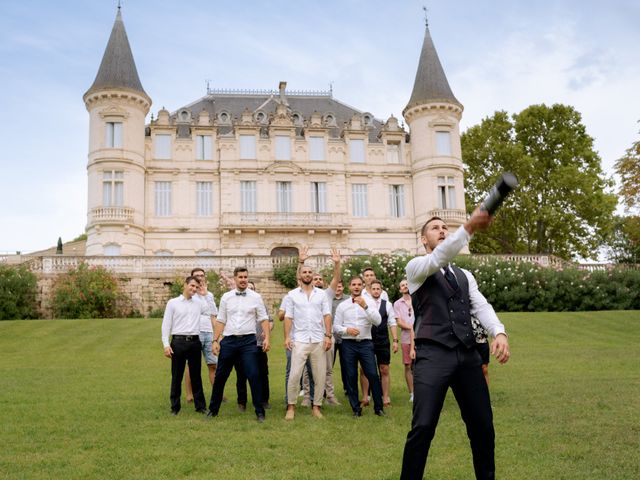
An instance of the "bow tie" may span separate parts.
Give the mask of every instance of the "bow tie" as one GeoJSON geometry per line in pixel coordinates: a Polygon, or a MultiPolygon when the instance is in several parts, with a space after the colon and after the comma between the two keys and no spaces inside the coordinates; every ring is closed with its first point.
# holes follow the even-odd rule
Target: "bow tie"
{"type": "Polygon", "coordinates": [[[247,292],[246,291],[242,291],[242,292],[237,291],[236,290],[235,295],[240,296],[246,296],[247,292]]]}

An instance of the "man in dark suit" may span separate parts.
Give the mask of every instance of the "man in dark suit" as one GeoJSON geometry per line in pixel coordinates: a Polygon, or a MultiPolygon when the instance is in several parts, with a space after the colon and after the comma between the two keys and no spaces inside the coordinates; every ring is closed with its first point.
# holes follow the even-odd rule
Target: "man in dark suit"
{"type": "Polygon", "coordinates": [[[501,364],[510,359],[509,346],[504,327],[483,295],[479,292],[477,284],[470,272],[451,266],[449,263],[469,241],[475,231],[487,228],[491,220],[487,212],[476,209],[465,225],[449,236],[447,224],[437,216],[429,219],[422,228],[421,240],[428,254],[412,259],[407,265],[406,269],[415,317],[414,329],[415,337],[414,397],[412,427],[408,434],[404,450],[401,479],[422,479],[430,446],[448,388],[451,387],[460,409],[471,445],[476,479],[486,480],[495,478],[493,418],[488,388],[482,372],[480,357],[475,347],[475,339],[472,328],[471,315],[475,316],[494,339],[490,350],[501,364]]]}

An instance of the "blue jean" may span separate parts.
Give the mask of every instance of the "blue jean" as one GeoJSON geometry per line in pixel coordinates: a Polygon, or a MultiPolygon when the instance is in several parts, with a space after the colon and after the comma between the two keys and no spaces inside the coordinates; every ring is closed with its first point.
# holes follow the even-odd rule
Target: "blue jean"
{"type": "Polygon", "coordinates": [[[347,394],[351,407],[354,412],[360,412],[361,408],[358,395],[358,362],[359,362],[371,388],[375,412],[383,412],[382,390],[375,358],[373,342],[370,340],[363,340],[359,341],[347,339],[343,339],[341,346],[341,355],[344,359],[347,381],[347,394]]]}
{"type": "Polygon", "coordinates": [[[242,366],[244,373],[249,382],[254,407],[256,415],[264,415],[265,411],[261,402],[262,396],[262,391],[259,372],[255,335],[225,336],[220,345],[220,353],[218,359],[218,365],[215,377],[209,409],[213,415],[217,415],[219,411],[226,383],[235,363],[239,362],[242,366]]]}

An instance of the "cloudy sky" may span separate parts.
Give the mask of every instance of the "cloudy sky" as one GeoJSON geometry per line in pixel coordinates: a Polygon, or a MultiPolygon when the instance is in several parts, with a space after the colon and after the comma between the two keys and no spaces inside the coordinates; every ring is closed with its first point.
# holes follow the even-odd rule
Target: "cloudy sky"
{"type": "MultiPolygon", "coordinates": [[[[391,114],[399,117],[410,96],[424,32],[422,4],[427,3],[430,31],[454,93],[464,105],[463,130],[499,109],[515,113],[534,103],[566,103],[581,112],[589,134],[594,137],[606,173],[613,174],[613,162],[639,137],[640,86],[640,0],[477,1],[357,0],[289,1],[122,0],[122,13],[142,84],[153,101],[152,113],[164,107],[172,111],[203,96],[207,79],[214,88],[277,88],[279,80],[287,80],[289,89],[310,90],[333,88],[335,98],[384,120],[391,114]]],[[[83,232],[86,220],[86,175],[88,116],[81,98],[94,79],[115,18],[117,0],[31,0],[19,1],[1,0],[0,23],[0,252],[31,251],[54,245],[60,235],[66,242],[83,232]]]]}

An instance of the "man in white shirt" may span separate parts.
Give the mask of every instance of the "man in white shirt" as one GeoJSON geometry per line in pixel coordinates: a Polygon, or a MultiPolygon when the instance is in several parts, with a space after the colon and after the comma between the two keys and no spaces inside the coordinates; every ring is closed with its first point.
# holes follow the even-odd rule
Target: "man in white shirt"
{"type": "Polygon", "coordinates": [[[194,277],[190,276],[185,279],[182,296],[169,300],[166,306],[161,329],[165,356],[171,359],[171,368],[172,374],[170,394],[171,409],[172,415],[177,415],[180,410],[181,383],[186,364],[188,364],[189,371],[193,372],[192,385],[195,409],[200,413],[206,413],[206,405],[200,373],[201,369],[201,344],[199,336],[200,328],[200,317],[205,311],[205,305],[195,298],[198,286],[198,280],[194,277]]]}
{"type": "Polygon", "coordinates": [[[445,222],[436,216],[429,219],[422,228],[421,240],[428,254],[413,259],[405,266],[415,319],[414,327],[415,337],[414,397],[412,428],[408,434],[404,450],[401,476],[402,480],[422,479],[430,446],[447,391],[451,387],[465,422],[471,448],[476,479],[488,480],[495,479],[494,445],[495,437],[489,392],[481,368],[481,359],[476,349],[471,319],[474,315],[494,339],[490,350],[502,364],[510,358],[509,345],[504,327],[491,306],[480,292],[476,281],[471,273],[448,264],[468,242],[475,231],[487,228],[491,220],[487,212],[477,208],[466,223],[450,236],[445,222]]]}
{"type": "MultiPolygon", "coordinates": [[[[371,291],[371,286],[373,281],[377,279],[374,269],[371,267],[367,267],[363,269],[361,276],[364,282],[365,287],[363,291],[362,295],[369,298],[372,298],[371,291]]],[[[389,300],[388,293],[383,289],[381,294],[381,298],[388,302],[389,300]]]]}
{"type": "Polygon", "coordinates": [[[224,294],[221,298],[218,315],[214,328],[213,353],[218,355],[218,366],[210,403],[208,416],[214,417],[218,415],[223,396],[224,388],[235,362],[240,362],[250,385],[253,403],[258,422],[263,422],[265,418],[265,410],[262,404],[262,396],[256,347],[256,324],[260,322],[264,333],[262,349],[266,353],[270,348],[270,331],[267,313],[262,298],[258,293],[248,289],[248,270],[244,267],[236,267],[234,271],[234,279],[236,288],[224,294]]]}
{"type": "Polygon", "coordinates": [[[364,283],[360,277],[353,277],[348,284],[351,294],[351,300],[344,301],[338,305],[334,321],[333,330],[342,337],[341,352],[344,359],[347,376],[347,393],[354,417],[362,416],[362,410],[358,397],[358,387],[357,383],[358,361],[371,385],[375,415],[384,416],[381,385],[376,366],[374,350],[371,333],[372,325],[381,325],[381,316],[372,299],[368,299],[361,295],[364,283]]]}
{"type": "MultiPolygon", "coordinates": [[[[325,351],[329,350],[332,344],[331,321],[331,303],[323,290],[312,285],[313,271],[309,266],[303,266],[300,270],[300,287],[288,293],[289,301],[285,315],[284,325],[285,333],[285,347],[292,352],[291,357],[291,369],[288,384],[286,420],[294,420],[298,388],[300,380],[306,361],[310,358],[313,378],[325,380],[326,374],[326,358],[325,351]]],[[[317,418],[323,418],[320,410],[324,393],[323,383],[319,382],[315,389],[313,401],[312,415],[317,418]]]]}

